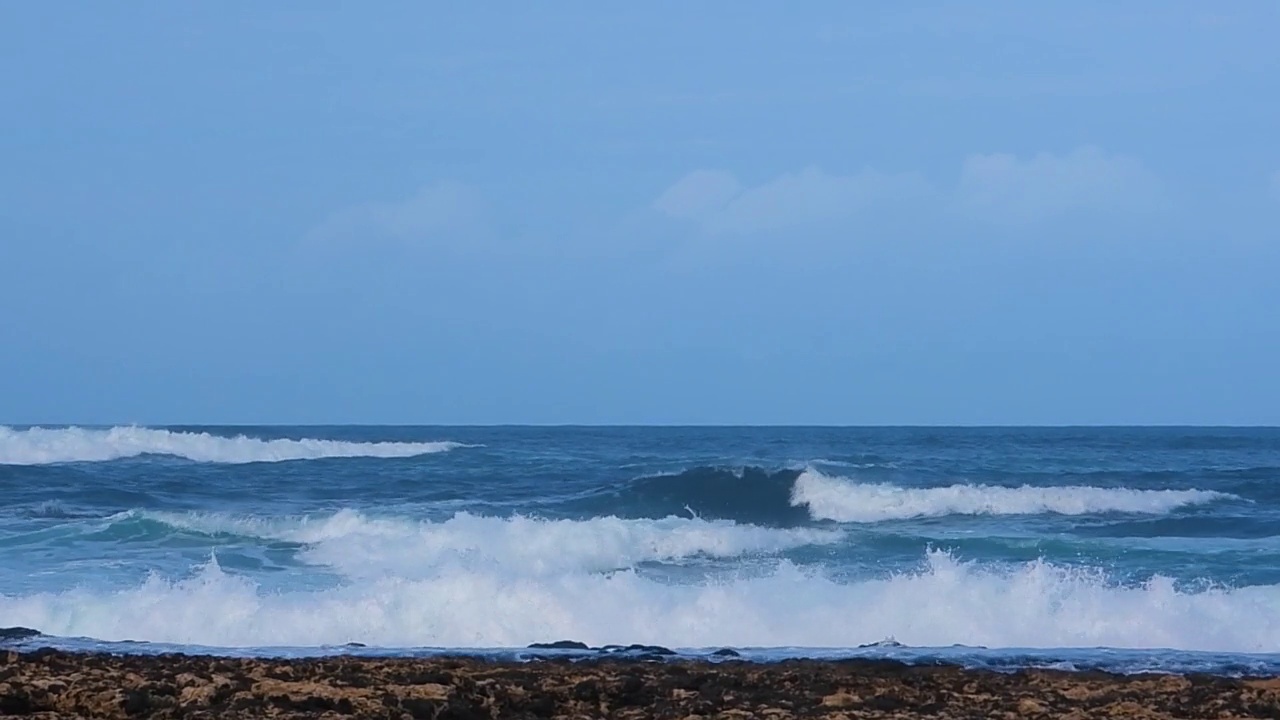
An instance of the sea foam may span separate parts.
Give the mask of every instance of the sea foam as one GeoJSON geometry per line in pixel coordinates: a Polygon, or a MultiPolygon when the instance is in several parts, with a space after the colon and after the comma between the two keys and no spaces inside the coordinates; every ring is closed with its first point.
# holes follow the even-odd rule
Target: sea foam
{"type": "Polygon", "coordinates": [[[790,501],[793,506],[807,506],[812,519],[862,523],[952,515],[1027,515],[1052,513],[1067,515],[1113,512],[1144,514],[1165,514],[1182,507],[1235,498],[1229,494],[1203,490],[1151,490],[1081,486],[1017,487],[959,484],[942,487],[909,488],[886,484],[859,483],[853,480],[829,476],[814,470],[806,470],[797,477],[792,488],[790,501]]]}
{"type": "Polygon", "coordinates": [[[463,512],[439,523],[398,517],[372,517],[351,509],[327,515],[295,518],[263,518],[214,514],[134,511],[128,515],[161,522],[174,528],[214,535],[229,534],[303,544],[299,557],[309,563],[325,566],[351,578],[394,577],[404,579],[428,578],[447,569],[492,570],[511,575],[540,575],[571,572],[598,572],[632,567],[643,562],[668,562],[697,557],[724,558],[775,553],[803,546],[839,543],[845,533],[829,529],[805,528],[782,529],[695,518],[625,519],[610,516],[580,520],[482,516],[463,512]]]}
{"type": "Polygon", "coordinates": [[[203,432],[186,432],[131,426],[122,426],[105,429],[75,427],[14,429],[0,426],[0,465],[33,465],[78,462],[99,462],[150,454],[175,456],[198,462],[234,464],[347,457],[409,457],[446,451],[461,446],[453,442],[354,442],[320,439],[259,439],[243,436],[226,437],[203,432]]]}
{"type": "Polygon", "coordinates": [[[82,590],[0,597],[0,615],[6,623],[38,628],[51,635],[165,642],[220,647],[317,646],[356,642],[385,647],[515,648],[536,641],[570,638],[593,644],[639,642],[672,646],[851,647],[888,638],[913,646],[982,645],[994,647],[1155,648],[1233,652],[1274,652],[1280,649],[1280,585],[1186,591],[1159,575],[1139,586],[1118,586],[1099,572],[1036,562],[1003,567],[964,562],[937,551],[928,553],[919,571],[847,583],[779,560],[771,573],[717,582],[671,584],[633,572],[528,574],[498,566],[477,570],[451,566],[425,578],[381,577],[324,590],[264,592],[249,579],[223,571],[213,560],[183,580],[154,576],[139,586],[115,592],[82,590]]]}

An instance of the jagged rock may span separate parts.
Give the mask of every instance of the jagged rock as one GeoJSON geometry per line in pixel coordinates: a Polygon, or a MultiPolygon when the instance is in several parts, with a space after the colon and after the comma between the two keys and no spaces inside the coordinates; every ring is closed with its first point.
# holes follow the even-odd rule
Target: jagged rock
{"type": "Polygon", "coordinates": [[[0,629],[0,641],[14,641],[23,640],[43,635],[40,631],[34,629],[23,627],[4,627],[0,629]]]}
{"type": "Polygon", "coordinates": [[[586,644],[578,641],[562,640],[560,641],[545,643],[533,643],[527,646],[530,649],[545,649],[568,650],[590,650],[590,647],[586,644]]]}

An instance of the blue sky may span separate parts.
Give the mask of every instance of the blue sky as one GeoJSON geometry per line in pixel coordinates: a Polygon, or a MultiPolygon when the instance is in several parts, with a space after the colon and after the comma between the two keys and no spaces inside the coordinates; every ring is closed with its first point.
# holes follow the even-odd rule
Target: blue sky
{"type": "Polygon", "coordinates": [[[605,3],[479,4],[279,2],[79,4],[5,3],[0,17],[0,422],[1084,424],[1280,424],[1280,43],[1280,3],[1125,2],[1121,3],[605,3]]]}

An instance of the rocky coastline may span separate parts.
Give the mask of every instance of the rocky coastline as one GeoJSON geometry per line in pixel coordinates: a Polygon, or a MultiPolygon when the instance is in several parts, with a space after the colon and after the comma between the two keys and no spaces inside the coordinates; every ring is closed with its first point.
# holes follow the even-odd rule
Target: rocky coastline
{"type": "Polygon", "coordinates": [[[979,718],[1280,718],[1280,678],[1233,678],[1193,675],[1115,675],[1106,673],[1029,670],[1007,673],[942,666],[912,666],[889,660],[804,661],[765,663],[627,659],[578,661],[549,658],[524,663],[459,657],[422,659],[337,656],[311,659],[262,659],[169,655],[121,655],[43,650],[0,650],[0,715],[39,718],[172,718],[329,717],[470,719],[505,718],[979,718]]]}

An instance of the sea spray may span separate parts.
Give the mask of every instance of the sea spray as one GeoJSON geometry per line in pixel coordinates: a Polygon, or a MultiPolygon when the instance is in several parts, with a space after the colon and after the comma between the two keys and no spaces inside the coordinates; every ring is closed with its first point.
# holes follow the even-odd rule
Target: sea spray
{"type": "Polygon", "coordinates": [[[1181,592],[1170,579],[1158,576],[1141,585],[1118,586],[1099,573],[1038,562],[999,568],[961,561],[937,551],[929,553],[921,570],[874,580],[842,582],[781,560],[770,574],[724,582],[678,585],[665,583],[628,571],[612,573],[568,572],[538,576],[495,568],[480,570],[449,568],[423,580],[388,577],[321,591],[262,593],[251,579],[230,574],[211,561],[183,580],[154,576],[139,587],[106,593],[79,590],[0,598],[0,614],[8,623],[34,627],[53,635],[235,647],[312,646],[357,642],[386,647],[517,647],[551,638],[574,638],[594,645],[636,642],[674,646],[853,647],[890,637],[909,646],[983,645],[992,647],[1155,648],[1252,653],[1280,649],[1280,585],[1181,592]]]}

